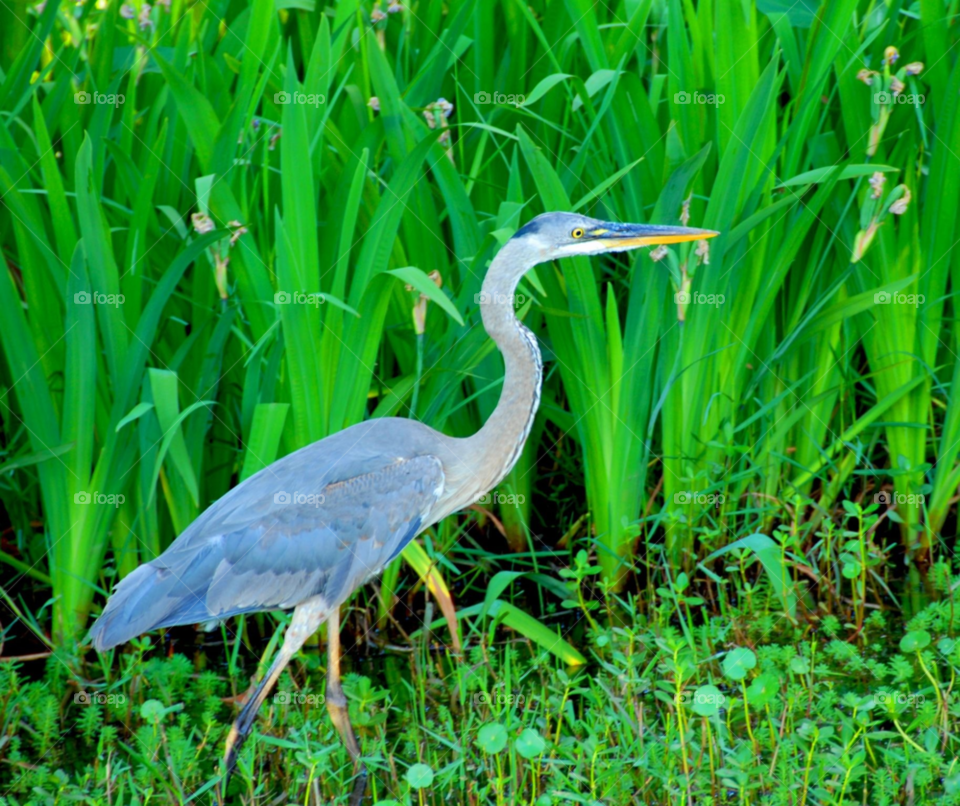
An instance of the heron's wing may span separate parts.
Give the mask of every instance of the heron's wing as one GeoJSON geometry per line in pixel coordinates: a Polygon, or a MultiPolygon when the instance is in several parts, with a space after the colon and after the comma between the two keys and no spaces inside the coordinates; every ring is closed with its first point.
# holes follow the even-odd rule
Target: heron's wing
{"type": "MultiPolygon", "coordinates": [[[[108,648],[157,627],[200,622],[246,612],[288,608],[319,594],[332,605],[338,604],[366,579],[377,573],[422,529],[444,488],[443,464],[436,456],[425,454],[403,457],[384,449],[382,439],[361,439],[347,449],[352,428],[288,456],[261,471],[212,505],[157,559],[142,566],[122,580],[90,633],[96,648],[108,648]]],[[[394,448],[409,448],[398,434],[394,448]]]]}
{"type": "Polygon", "coordinates": [[[380,573],[384,567],[419,531],[443,489],[443,470],[439,459],[430,455],[401,460],[362,475],[327,484],[319,494],[301,493],[287,502],[273,503],[268,516],[222,537],[223,555],[207,591],[206,608],[214,615],[251,610],[289,608],[312,596],[322,594],[330,604],[339,603],[368,578],[380,573]]]}

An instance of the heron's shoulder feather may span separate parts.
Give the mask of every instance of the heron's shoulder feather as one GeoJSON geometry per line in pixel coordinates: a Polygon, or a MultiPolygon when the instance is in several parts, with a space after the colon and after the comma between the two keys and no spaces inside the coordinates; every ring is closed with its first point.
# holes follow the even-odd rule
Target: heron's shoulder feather
{"type": "Polygon", "coordinates": [[[398,418],[381,418],[360,423],[307,446],[272,463],[234,488],[209,507],[180,537],[222,533],[225,528],[235,528],[278,512],[285,501],[323,494],[327,487],[345,484],[356,490],[358,481],[391,467],[405,465],[409,474],[418,466],[420,458],[434,456],[433,441],[444,439],[441,435],[419,422],[398,418]]]}

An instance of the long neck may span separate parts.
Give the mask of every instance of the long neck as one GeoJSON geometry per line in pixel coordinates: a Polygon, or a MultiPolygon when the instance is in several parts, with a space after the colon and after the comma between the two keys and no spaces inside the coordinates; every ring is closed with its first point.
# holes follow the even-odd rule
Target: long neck
{"type": "Polygon", "coordinates": [[[542,374],[541,354],[535,336],[519,322],[514,312],[513,297],[517,284],[525,272],[539,261],[517,241],[509,241],[500,251],[491,264],[482,286],[481,313],[485,329],[497,345],[504,359],[505,377],[499,401],[493,413],[481,429],[467,440],[472,450],[467,455],[479,457],[475,470],[484,487],[483,492],[490,489],[508,473],[518,459],[528,435],[539,403],[542,374]]]}

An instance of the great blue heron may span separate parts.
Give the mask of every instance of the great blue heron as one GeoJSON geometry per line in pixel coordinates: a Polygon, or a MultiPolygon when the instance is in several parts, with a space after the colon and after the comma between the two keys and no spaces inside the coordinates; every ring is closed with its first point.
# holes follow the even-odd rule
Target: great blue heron
{"type": "Polygon", "coordinates": [[[710,238],[717,232],[683,227],[609,223],[572,213],[546,213],[531,220],[502,247],[487,271],[480,296],[482,323],[503,354],[505,376],[500,399],[491,417],[473,437],[451,438],[417,421],[399,418],[372,419],[348,428],[282,458],[243,482],[209,507],[159,556],[122,579],[90,632],[94,647],[102,651],[155,628],[218,620],[249,612],[294,609],[280,652],[239,715],[226,740],[222,794],[260,706],[292,657],[325,620],[328,624],[327,709],[359,773],[349,802],[354,806],[364,797],[366,774],[340,682],[339,607],[361,584],[382,571],[417,534],[487,493],[512,469],[525,443],[539,403],[542,365],[536,337],[514,315],[513,294],[520,279],[532,266],[558,258],[623,251],[640,247],[710,238]]]}

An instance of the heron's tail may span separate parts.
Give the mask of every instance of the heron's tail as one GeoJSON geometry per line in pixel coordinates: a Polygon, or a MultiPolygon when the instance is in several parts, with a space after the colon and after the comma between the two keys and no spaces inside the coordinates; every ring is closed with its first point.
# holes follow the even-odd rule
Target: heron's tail
{"type": "Polygon", "coordinates": [[[202,574],[190,573],[188,581],[179,577],[171,567],[159,564],[163,557],[142,565],[120,581],[101,614],[91,628],[87,640],[91,641],[95,649],[102,651],[113,647],[141,634],[160,627],[196,623],[222,617],[209,613],[206,603],[207,583],[202,574]],[[192,581],[200,582],[195,589],[188,585],[192,581]]]}

